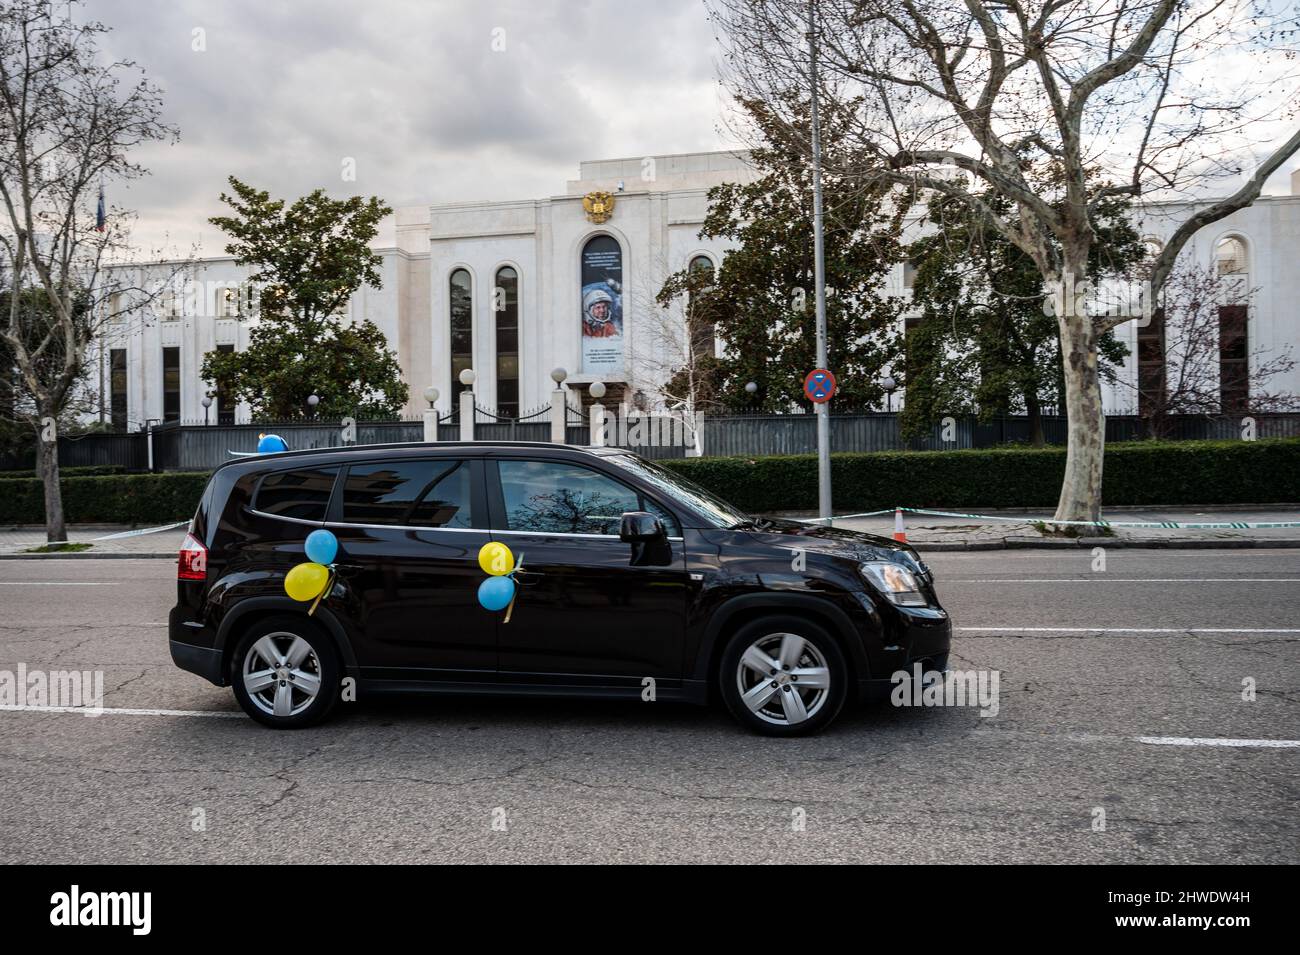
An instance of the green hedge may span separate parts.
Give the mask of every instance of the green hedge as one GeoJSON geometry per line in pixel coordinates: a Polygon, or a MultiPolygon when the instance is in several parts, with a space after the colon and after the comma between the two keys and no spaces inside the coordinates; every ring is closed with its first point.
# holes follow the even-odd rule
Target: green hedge
{"type": "MultiPolygon", "coordinates": [[[[128,470],[122,465],[99,465],[97,466],[77,466],[60,468],[61,477],[125,474],[128,470]]],[[[35,469],[28,469],[24,470],[0,471],[0,481],[30,479],[37,476],[35,469]]]]}
{"type": "MultiPolygon", "coordinates": [[[[831,456],[835,506],[838,511],[874,510],[898,506],[965,509],[979,507],[1054,507],[1066,461],[1063,448],[930,452],[839,453],[831,456]]],[[[1272,504],[1300,502],[1300,439],[1247,442],[1146,442],[1109,445],[1105,454],[1104,501],[1110,505],[1156,505],[1272,504]]],[[[207,472],[64,477],[64,507],[68,521],[154,525],[191,518],[208,478],[207,472]]],[[[748,458],[700,458],[660,462],[749,511],[770,512],[817,509],[816,459],[815,455],[748,458]]],[[[43,496],[39,479],[0,480],[0,524],[42,524],[43,496]]]]}
{"type": "MultiPolygon", "coordinates": [[[[836,511],[867,511],[900,506],[940,508],[1009,507],[1055,507],[1064,471],[1064,448],[949,451],[848,453],[832,454],[833,497],[836,511]]],[[[1300,501],[1300,439],[1212,442],[1208,441],[1144,442],[1109,445],[1105,454],[1103,498],[1107,505],[1190,505],[1291,503],[1300,501]]],[[[660,462],[749,511],[817,510],[817,463],[815,454],[750,458],[698,458],[660,462]]]]}
{"type": "MultiPolygon", "coordinates": [[[[158,474],[128,474],[66,477],[61,480],[65,518],[69,523],[116,523],[150,525],[186,520],[193,516],[209,475],[202,472],[175,472],[158,474]]],[[[42,483],[38,478],[0,481],[0,524],[42,524],[44,520],[44,503],[42,483]]]]}

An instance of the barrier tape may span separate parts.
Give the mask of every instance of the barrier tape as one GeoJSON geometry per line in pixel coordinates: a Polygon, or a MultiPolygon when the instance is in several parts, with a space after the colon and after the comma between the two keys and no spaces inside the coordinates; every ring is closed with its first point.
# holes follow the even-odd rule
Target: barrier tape
{"type": "Polygon", "coordinates": [[[93,542],[103,541],[127,538],[175,529],[189,524],[190,520],[186,520],[171,524],[148,528],[115,533],[92,539],[93,542]]]}
{"type": "MultiPolygon", "coordinates": [[[[1048,517],[1021,516],[1017,517],[953,512],[907,507],[899,507],[859,513],[834,516],[831,520],[880,516],[893,513],[897,510],[907,513],[987,521],[1000,521],[1029,524],[1038,523],[1053,525],[1089,526],[1115,528],[1182,529],[1259,529],[1300,527],[1300,521],[1248,522],[1172,522],[1079,521],[1059,520],[1048,517]]],[[[804,520],[810,524],[821,522],[821,518],[804,520]]]]}

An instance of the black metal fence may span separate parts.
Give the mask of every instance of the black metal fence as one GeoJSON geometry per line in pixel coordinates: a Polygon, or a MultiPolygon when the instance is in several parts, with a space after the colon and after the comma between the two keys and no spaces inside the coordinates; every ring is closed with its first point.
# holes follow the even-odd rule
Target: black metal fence
{"type": "MultiPolygon", "coordinates": [[[[347,433],[339,423],[294,422],[235,425],[162,424],[147,431],[61,436],[59,450],[61,467],[116,466],[131,470],[208,470],[232,458],[232,452],[254,452],[260,432],[275,432],[294,450],[333,447],[423,441],[423,421],[358,421],[347,433]]],[[[1028,444],[1031,424],[1024,416],[1008,416],[981,422],[969,415],[943,420],[922,437],[903,440],[896,413],[831,415],[831,448],[836,451],[934,450],[994,447],[1007,444],[1028,444]]],[[[797,454],[816,451],[816,416],[811,414],[709,416],[702,420],[701,442],[706,456],[797,454]]],[[[1300,413],[1254,415],[1250,418],[1187,416],[1169,419],[1167,435],[1172,440],[1245,438],[1250,427],[1255,438],[1300,437],[1300,413]]],[[[475,421],[474,439],[484,441],[550,441],[550,419],[535,415],[526,420],[499,418],[475,421]]],[[[1148,434],[1148,422],[1136,416],[1109,416],[1106,421],[1106,441],[1139,440],[1148,434]]],[[[611,440],[649,458],[680,458],[687,453],[680,440],[650,444],[611,440]]],[[[565,442],[579,447],[590,444],[590,420],[581,410],[570,408],[566,417],[565,442]]],[[[1041,423],[1048,444],[1064,444],[1066,436],[1065,418],[1045,415],[1041,423]]],[[[439,441],[459,441],[461,428],[448,416],[438,426],[439,441]]],[[[11,469],[33,468],[33,460],[15,456],[3,462],[11,469]]]]}

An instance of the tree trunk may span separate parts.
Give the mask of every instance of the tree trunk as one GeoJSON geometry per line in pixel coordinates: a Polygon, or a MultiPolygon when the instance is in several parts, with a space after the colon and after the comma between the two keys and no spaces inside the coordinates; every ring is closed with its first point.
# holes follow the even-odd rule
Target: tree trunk
{"type": "Polygon", "coordinates": [[[67,542],[67,537],[60,482],[57,440],[45,442],[43,434],[38,434],[38,450],[40,470],[43,483],[46,524],[47,542],[67,542]]]}
{"type": "Polygon", "coordinates": [[[1031,388],[1025,391],[1024,399],[1030,432],[1030,442],[1032,447],[1041,448],[1045,446],[1045,437],[1043,425],[1041,405],[1036,389],[1031,388]]]}
{"type": "MultiPolygon", "coordinates": [[[[1102,502],[1102,479],[1105,431],[1098,363],[1097,336],[1091,317],[1084,313],[1081,297],[1066,293],[1062,298],[1065,305],[1058,317],[1065,393],[1068,435],[1066,467],[1055,519],[1099,521],[1102,502]]],[[[1087,274],[1082,266],[1072,272],[1076,277],[1087,274]]]]}

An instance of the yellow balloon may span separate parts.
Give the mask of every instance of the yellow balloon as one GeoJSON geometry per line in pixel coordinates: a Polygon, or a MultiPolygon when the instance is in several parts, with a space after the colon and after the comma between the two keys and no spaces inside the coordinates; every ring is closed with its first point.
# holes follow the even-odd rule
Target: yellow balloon
{"type": "Polygon", "coordinates": [[[514,559],[513,555],[507,546],[499,542],[488,542],[481,548],[478,557],[479,565],[485,573],[494,576],[500,576],[510,573],[514,568],[514,559]]]}
{"type": "Polygon", "coordinates": [[[293,567],[286,576],[284,584],[286,592],[292,599],[304,602],[311,601],[321,594],[327,583],[329,572],[324,565],[312,562],[304,562],[293,567]]]}

